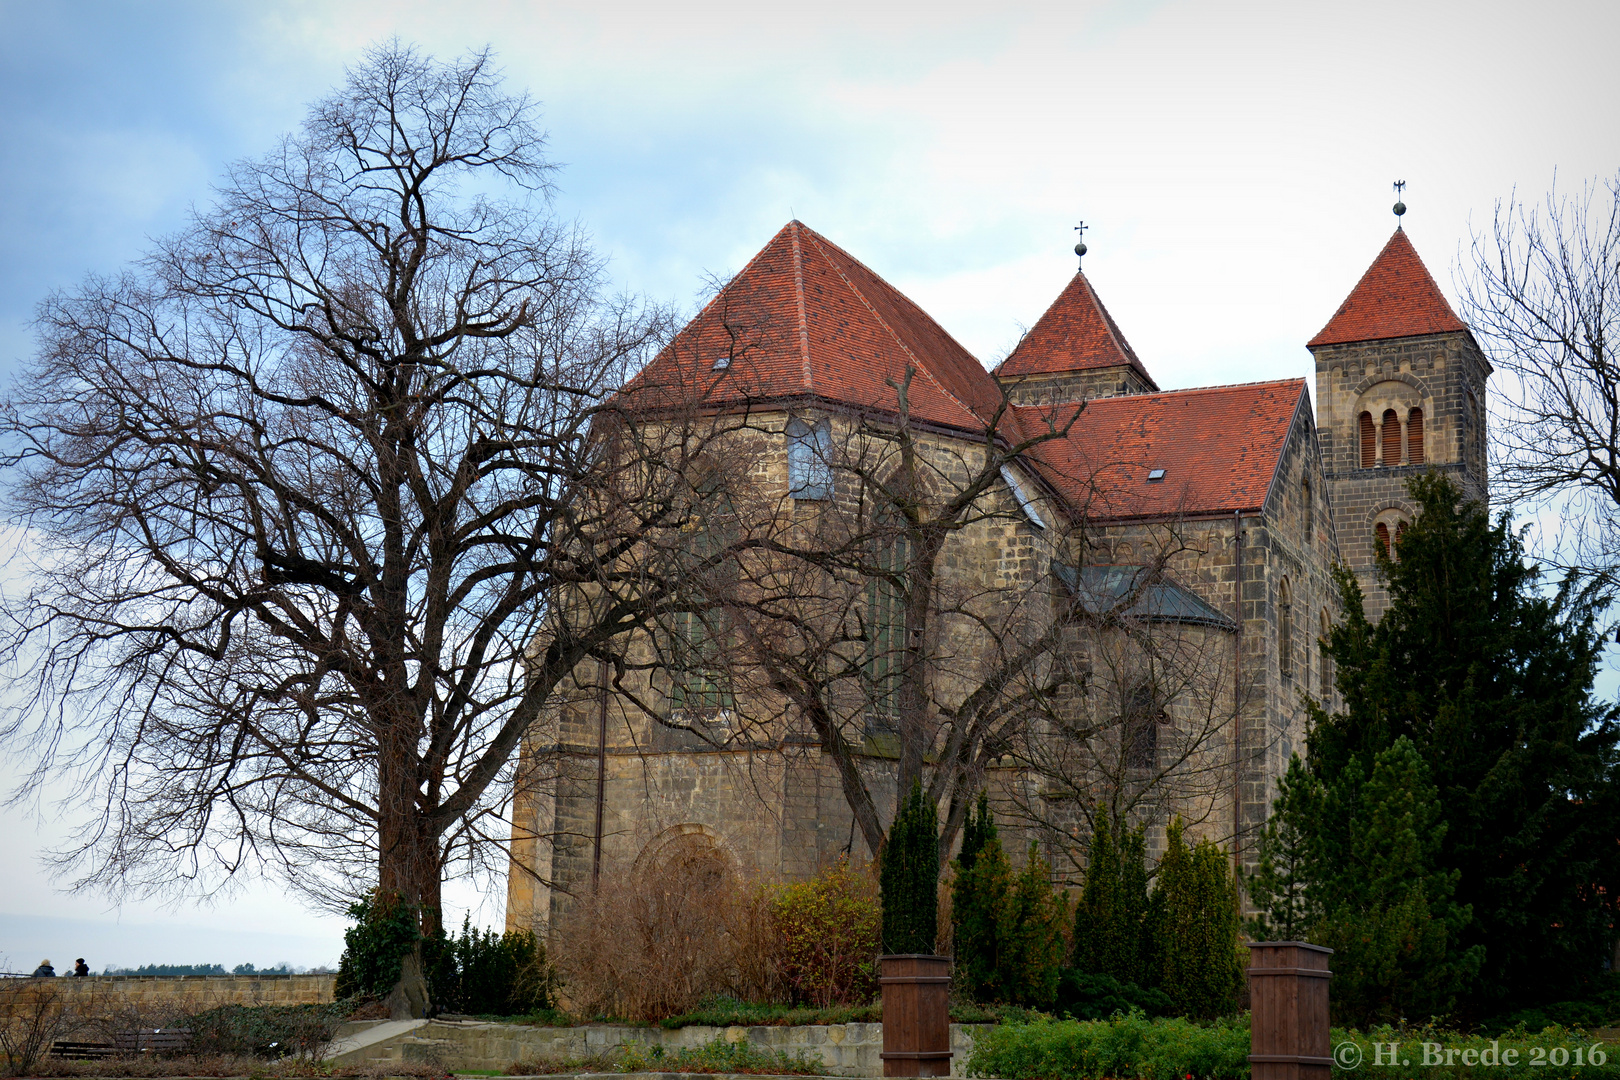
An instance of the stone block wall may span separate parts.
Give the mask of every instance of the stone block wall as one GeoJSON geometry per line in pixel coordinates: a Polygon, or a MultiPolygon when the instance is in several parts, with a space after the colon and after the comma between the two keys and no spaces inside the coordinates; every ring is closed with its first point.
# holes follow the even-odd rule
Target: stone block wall
{"type": "Polygon", "coordinates": [[[1405,485],[1410,478],[1432,470],[1450,474],[1470,497],[1488,500],[1485,393],[1491,366],[1466,331],[1378,341],[1323,346],[1314,349],[1319,403],[1318,431],[1343,559],[1358,577],[1369,618],[1378,619],[1388,602],[1387,590],[1376,568],[1375,543],[1376,523],[1412,519],[1414,509],[1405,485]],[[1404,439],[1400,459],[1362,468],[1359,417],[1366,410],[1378,421],[1387,406],[1401,414],[1414,405],[1424,410],[1423,464],[1413,464],[1404,439]]]}
{"type": "MultiPolygon", "coordinates": [[[[58,977],[47,982],[64,993],[71,1007],[84,1007],[93,1013],[164,1016],[195,1012],[227,1004],[260,1005],[325,1004],[334,1000],[335,973],[298,975],[188,976],[118,976],[58,977]]],[[[0,999],[29,985],[48,980],[19,979],[0,981],[0,999]]]]}
{"type": "Polygon", "coordinates": [[[1037,374],[1001,379],[1002,384],[1010,403],[1020,406],[1054,404],[1125,395],[1157,392],[1158,388],[1128,364],[1054,374],[1037,374]]]}

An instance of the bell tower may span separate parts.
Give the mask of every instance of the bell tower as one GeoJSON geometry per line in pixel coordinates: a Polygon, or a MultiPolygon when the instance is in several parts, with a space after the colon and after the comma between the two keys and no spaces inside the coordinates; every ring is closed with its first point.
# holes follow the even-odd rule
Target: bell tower
{"type": "MultiPolygon", "coordinates": [[[[1377,573],[1376,550],[1392,544],[1416,513],[1405,482],[1430,470],[1449,473],[1470,497],[1487,500],[1485,387],[1492,368],[1469,331],[1450,306],[1400,226],[1325,327],[1308,344],[1316,366],[1319,439],[1342,558],[1355,573],[1365,595],[1367,616],[1377,619],[1388,603],[1387,589],[1377,573]]],[[[1396,203],[1397,216],[1405,212],[1404,203],[1396,203]]]]}

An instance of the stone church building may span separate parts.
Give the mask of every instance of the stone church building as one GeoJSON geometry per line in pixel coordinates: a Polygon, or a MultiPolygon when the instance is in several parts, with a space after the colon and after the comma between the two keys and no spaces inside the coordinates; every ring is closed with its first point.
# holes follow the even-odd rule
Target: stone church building
{"type": "MultiPolygon", "coordinates": [[[[1009,356],[990,372],[915,304],[834,243],[796,221],[788,223],[627,388],[678,387],[712,416],[746,416],[748,437],[734,451],[751,484],[797,521],[833,500],[840,475],[815,461],[849,424],[901,415],[897,387],[906,385],[905,415],[940,451],[972,456],[990,433],[1055,431],[1002,471],[999,488],[984,497],[1000,509],[953,537],[941,563],[952,574],[1046,613],[1059,607],[1048,595],[1083,605],[1130,593],[1133,610],[1197,662],[1157,710],[1147,740],[1132,734],[1120,757],[1139,777],[1184,741],[1198,778],[1178,799],[1132,802],[1128,813],[1159,838],[1170,812],[1243,857],[1291,753],[1304,747],[1306,695],[1332,702],[1333,674],[1316,643],[1337,615],[1330,568],[1340,561],[1359,577],[1373,616],[1386,603],[1375,562],[1414,514],[1403,483],[1426,469],[1447,472],[1478,497],[1486,496],[1485,385],[1492,368],[1399,228],[1308,347],[1316,360],[1316,402],[1303,378],[1170,390],[1159,387],[1083,272],[1077,272],[1009,356]],[[1158,575],[1144,592],[1129,592],[1147,565],[1158,575]]],[[[729,713],[747,706],[727,691],[676,676],[627,700],[594,669],[576,674],[574,692],[523,747],[521,770],[550,778],[515,799],[507,925],[548,926],[599,878],[639,865],[673,843],[703,843],[740,868],[776,879],[802,879],[842,855],[870,857],[831,762],[784,703],[769,739],[694,738],[692,716],[723,734],[729,713]]],[[[1000,818],[1043,844],[1059,878],[1076,880],[1083,828],[1062,802],[1089,799],[1093,773],[1040,745],[995,762],[985,775],[1000,818]]],[[[1127,681],[1107,690],[1105,646],[1078,646],[1105,713],[1138,692],[1127,681]]],[[[868,720],[864,765],[880,790],[887,757],[881,726],[868,720]]],[[[879,803],[893,814],[893,783],[879,803]]]]}

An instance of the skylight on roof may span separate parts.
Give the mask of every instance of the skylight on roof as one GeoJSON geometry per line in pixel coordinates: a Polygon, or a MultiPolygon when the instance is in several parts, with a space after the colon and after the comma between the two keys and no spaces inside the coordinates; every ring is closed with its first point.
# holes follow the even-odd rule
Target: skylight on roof
{"type": "Polygon", "coordinates": [[[1161,468],[1150,469],[1147,478],[1147,482],[1152,483],[1163,482],[1165,475],[1165,469],[1161,468]]]}
{"type": "Polygon", "coordinates": [[[727,355],[720,355],[713,361],[712,370],[724,370],[730,367],[730,357],[727,355]]]}

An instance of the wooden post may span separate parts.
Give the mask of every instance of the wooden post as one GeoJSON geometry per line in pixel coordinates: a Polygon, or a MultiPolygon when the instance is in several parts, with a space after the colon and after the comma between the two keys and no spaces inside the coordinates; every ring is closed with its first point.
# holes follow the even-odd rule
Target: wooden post
{"type": "Polygon", "coordinates": [[[883,1061],[885,1077],[936,1077],[949,1075],[951,1059],[948,1000],[950,977],[950,957],[920,954],[894,954],[880,957],[883,1019],[883,1049],[879,1056],[883,1061]]]}
{"type": "Polygon", "coordinates": [[[1333,950],[1302,942],[1259,942],[1250,944],[1251,1055],[1252,1080],[1331,1080],[1328,958],[1333,950]]]}

